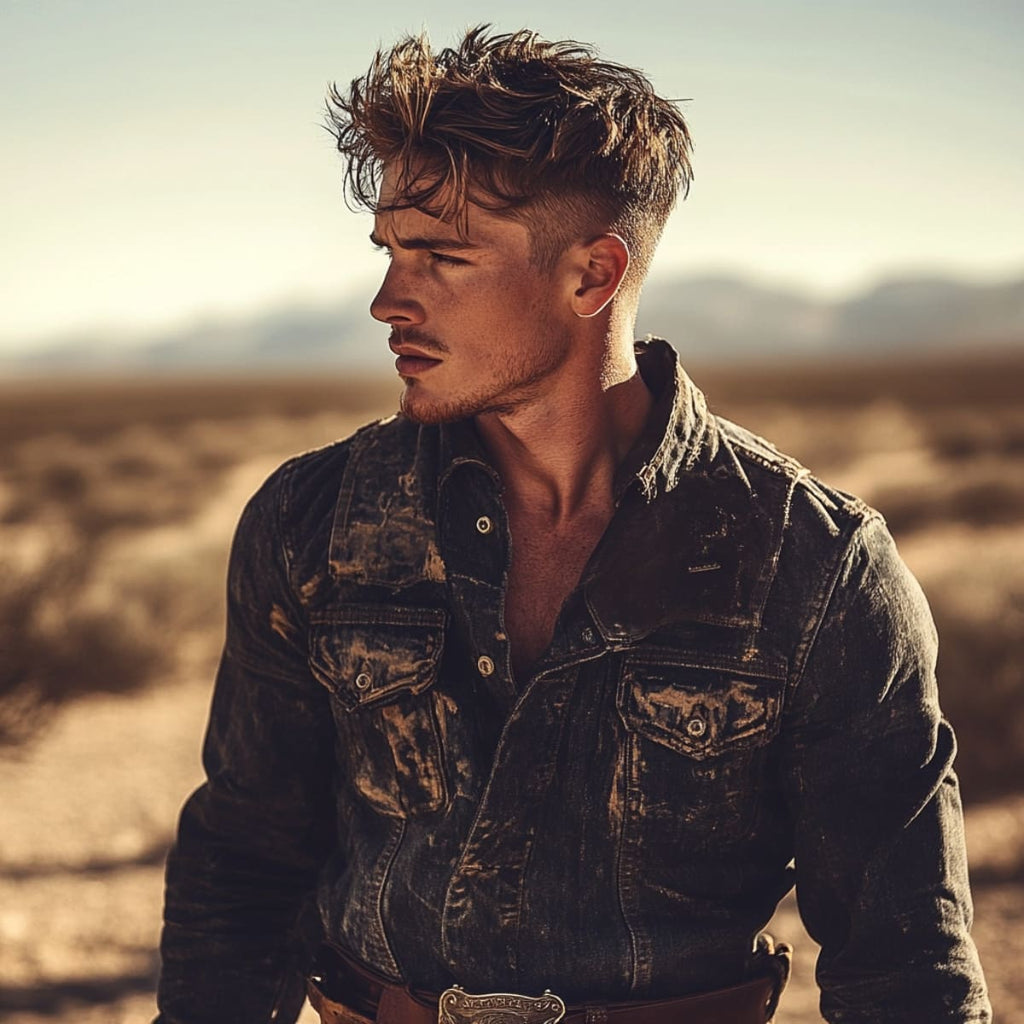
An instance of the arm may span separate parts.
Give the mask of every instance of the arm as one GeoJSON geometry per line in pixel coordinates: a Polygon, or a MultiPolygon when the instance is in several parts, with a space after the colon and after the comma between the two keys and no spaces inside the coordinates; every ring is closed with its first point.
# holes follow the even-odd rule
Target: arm
{"type": "Polygon", "coordinates": [[[332,719],[323,690],[310,676],[306,661],[304,616],[289,584],[279,514],[281,489],[289,476],[287,466],[269,479],[246,507],[236,533],[229,566],[227,637],[217,677],[203,756],[208,781],[190,797],[181,815],[178,838],[168,860],[158,1024],[224,1024],[231,1021],[295,1021],[305,992],[289,961],[289,934],[331,845],[332,719]]]}
{"type": "Polygon", "coordinates": [[[937,642],[930,612],[920,588],[900,559],[881,518],[871,517],[857,529],[834,580],[816,634],[808,638],[807,655],[787,716],[786,780],[796,824],[796,858],[798,902],[808,932],[822,947],[817,966],[822,1015],[832,1024],[978,1022],[991,1020],[983,976],[969,931],[972,915],[958,786],[952,767],[956,740],[939,710],[934,671],[937,642]]]}

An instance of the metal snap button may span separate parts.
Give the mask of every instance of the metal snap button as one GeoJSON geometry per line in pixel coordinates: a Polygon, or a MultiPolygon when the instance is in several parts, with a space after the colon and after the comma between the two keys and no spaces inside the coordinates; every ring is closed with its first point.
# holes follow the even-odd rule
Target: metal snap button
{"type": "Polygon", "coordinates": [[[595,634],[592,628],[586,626],[580,633],[583,642],[588,643],[592,643],[595,639],[595,634]]]}
{"type": "Polygon", "coordinates": [[[355,686],[361,690],[366,690],[372,685],[372,677],[367,672],[360,672],[355,679],[355,686]]]}
{"type": "Polygon", "coordinates": [[[493,522],[488,516],[484,515],[479,517],[476,521],[476,528],[480,534],[485,535],[491,533],[494,527],[493,522]]]}
{"type": "Polygon", "coordinates": [[[703,736],[707,730],[707,723],[704,718],[698,716],[694,716],[687,721],[686,726],[686,730],[689,736],[696,738],[703,736]]]}
{"type": "Polygon", "coordinates": [[[477,667],[480,674],[486,677],[494,673],[495,667],[493,660],[484,654],[477,659],[477,667]]]}

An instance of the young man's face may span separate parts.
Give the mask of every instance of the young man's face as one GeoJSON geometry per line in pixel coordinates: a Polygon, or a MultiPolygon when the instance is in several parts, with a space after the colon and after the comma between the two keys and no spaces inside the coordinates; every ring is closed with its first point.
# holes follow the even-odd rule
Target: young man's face
{"type": "Polygon", "coordinates": [[[383,282],[369,309],[375,318],[391,326],[390,346],[397,356],[396,367],[406,386],[401,405],[406,415],[420,422],[445,422],[490,412],[504,412],[536,399],[557,385],[557,376],[569,350],[568,318],[573,314],[564,298],[566,277],[557,271],[540,271],[530,260],[530,237],[524,224],[470,205],[466,233],[461,236],[454,226],[415,209],[377,213],[372,240],[387,250],[391,261],[383,282]]]}

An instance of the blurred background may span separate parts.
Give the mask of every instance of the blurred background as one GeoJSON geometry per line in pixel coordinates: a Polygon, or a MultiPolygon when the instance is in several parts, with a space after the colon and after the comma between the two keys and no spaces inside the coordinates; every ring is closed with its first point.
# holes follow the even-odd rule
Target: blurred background
{"type": "MultiPolygon", "coordinates": [[[[694,187],[669,224],[644,297],[638,330],[670,337],[715,410],[759,431],[827,479],[879,507],[928,595],[940,630],[940,695],[958,733],[977,915],[975,929],[1000,1021],[1024,1021],[1024,1001],[1014,975],[1024,953],[1024,126],[1024,7],[1004,2],[853,2],[588,3],[391,3],[382,11],[316,2],[0,0],[0,224],[0,1013],[16,1024],[142,1021],[152,1015],[164,859],[182,799],[200,779],[199,746],[221,637],[223,578],[229,536],[245,499],[280,460],[394,410],[398,391],[384,329],[366,311],[385,261],[369,244],[370,219],[344,207],[340,163],[321,121],[325,89],[363,73],[376,47],[424,27],[439,46],[481,21],[595,43],[609,58],[644,68],[661,94],[680,99],[696,141],[694,187]]],[[[785,1021],[817,1022],[813,947],[788,900],[773,927],[799,947],[785,1021]]]]}

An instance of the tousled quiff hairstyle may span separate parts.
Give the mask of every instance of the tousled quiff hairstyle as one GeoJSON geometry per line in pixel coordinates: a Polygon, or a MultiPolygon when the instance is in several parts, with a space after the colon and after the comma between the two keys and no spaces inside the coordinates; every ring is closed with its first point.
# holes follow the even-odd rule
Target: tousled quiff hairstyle
{"type": "Polygon", "coordinates": [[[657,96],[647,78],[636,69],[600,60],[591,48],[574,40],[550,42],[527,30],[489,36],[489,25],[470,29],[458,47],[433,52],[425,35],[405,37],[389,50],[378,50],[365,76],[352,81],[346,92],[332,85],[327,100],[328,125],[346,162],[345,193],[350,205],[375,212],[414,207],[464,226],[467,201],[524,222],[530,232],[533,261],[550,268],[570,244],[610,230],[622,234],[633,255],[629,277],[637,287],[645,275],[662,228],[681,190],[685,196],[692,180],[690,135],[683,115],[674,103],[657,96]],[[380,188],[386,166],[395,169],[400,187],[385,205],[380,202],[380,188]]]}

